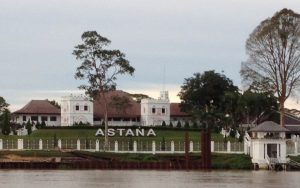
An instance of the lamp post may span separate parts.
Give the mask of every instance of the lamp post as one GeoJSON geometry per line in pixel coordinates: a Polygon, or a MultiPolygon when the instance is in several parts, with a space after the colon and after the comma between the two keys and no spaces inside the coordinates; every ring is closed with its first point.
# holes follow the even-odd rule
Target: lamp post
{"type": "Polygon", "coordinates": [[[224,147],[226,145],[227,141],[227,133],[228,123],[230,115],[227,113],[225,115],[226,120],[225,121],[225,126],[224,139],[224,147]]]}

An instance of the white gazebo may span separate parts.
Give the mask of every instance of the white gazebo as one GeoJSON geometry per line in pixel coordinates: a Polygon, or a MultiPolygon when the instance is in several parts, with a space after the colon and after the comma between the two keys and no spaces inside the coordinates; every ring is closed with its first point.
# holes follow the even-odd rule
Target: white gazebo
{"type": "Polygon", "coordinates": [[[272,121],[266,121],[253,128],[249,130],[251,137],[250,154],[252,158],[252,162],[256,167],[261,168],[275,168],[276,165],[282,166],[284,169],[287,162],[286,149],[286,134],[289,130],[272,121]]]}

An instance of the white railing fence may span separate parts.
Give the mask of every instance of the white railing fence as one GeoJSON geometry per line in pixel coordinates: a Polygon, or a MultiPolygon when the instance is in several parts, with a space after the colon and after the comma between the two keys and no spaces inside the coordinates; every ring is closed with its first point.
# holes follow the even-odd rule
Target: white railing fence
{"type": "MultiPolygon", "coordinates": [[[[24,139],[0,139],[0,150],[52,150],[56,149],[67,150],[100,151],[104,151],[104,142],[99,140],[89,139],[24,139]]],[[[138,141],[134,140],[124,141],[119,141],[115,140],[109,142],[107,152],[130,153],[153,153],[151,154],[160,153],[184,153],[186,144],[181,141],[172,141],[164,142],[154,141],[138,141]]],[[[211,141],[211,151],[219,153],[244,153],[244,144],[239,142],[217,142],[211,141]]],[[[201,152],[201,143],[197,142],[189,141],[189,152],[201,152]]]]}

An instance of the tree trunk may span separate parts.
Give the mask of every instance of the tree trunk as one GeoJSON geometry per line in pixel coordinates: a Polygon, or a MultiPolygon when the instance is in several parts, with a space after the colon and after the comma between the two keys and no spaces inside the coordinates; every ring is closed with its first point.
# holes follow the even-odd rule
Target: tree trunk
{"type": "Polygon", "coordinates": [[[107,151],[108,149],[108,110],[106,98],[105,93],[103,93],[104,109],[105,113],[104,117],[105,125],[105,136],[104,147],[104,151],[107,151]]]}
{"type": "Polygon", "coordinates": [[[285,101],[281,99],[279,99],[280,107],[279,111],[280,109],[280,124],[283,128],[285,125],[285,117],[284,119],[285,115],[284,103],[285,101]]]}

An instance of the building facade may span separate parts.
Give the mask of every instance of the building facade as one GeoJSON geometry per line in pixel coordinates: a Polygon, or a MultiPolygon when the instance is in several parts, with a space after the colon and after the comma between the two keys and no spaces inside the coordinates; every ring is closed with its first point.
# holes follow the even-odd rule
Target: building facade
{"type": "Polygon", "coordinates": [[[15,117],[14,122],[22,124],[29,120],[33,122],[45,122],[47,126],[72,126],[81,123],[99,126],[104,124],[105,111],[104,107],[106,101],[107,107],[108,126],[161,126],[164,121],[167,126],[171,121],[174,127],[179,120],[182,123],[192,118],[186,113],[181,111],[178,103],[170,103],[169,98],[168,91],[161,91],[158,99],[145,98],[140,101],[134,99],[131,94],[119,90],[107,92],[106,95],[105,100],[99,96],[94,99],[93,102],[87,97],[82,95],[77,96],[75,95],[63,96],[61,102],[61,108],[56,107],[49,103],[49,101],[43,100],[33,100],[22,108],[14,113],[15,117]]]}
{"type": "Polygon", "coordinates": [[[80,123],[93,125],[93,104],[89,98],[85,96],[81,95],[77,96],[71,95],[67,96],[62,97],[61,104],[61,126],[71,126],[75,124],[80,124],[80,123]]]}
{"type": "Polygon", "coordinates": [[[171,123],[170,122],[170,103],[168,93],[167,91],[161,91],[160,96],[158,99],[142,99],[141,102],[141,125],[144,126],[151,126],[160,125],[164,122],[167,124],[171,123]]]}
{"type": "Polygon", "coordinates": [[[44,122],[48,126],[60,126],[61,124],[61,113],[59,108],[51,104],[49,101],[45,100],[32,100],[22,108],[18,110],[13,113],[13,121],[19,124],[24,124],[29,121],[36,124],[38,122],[44,122]]]}

